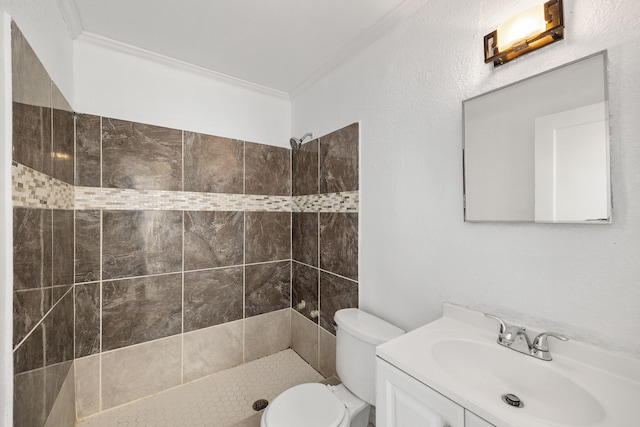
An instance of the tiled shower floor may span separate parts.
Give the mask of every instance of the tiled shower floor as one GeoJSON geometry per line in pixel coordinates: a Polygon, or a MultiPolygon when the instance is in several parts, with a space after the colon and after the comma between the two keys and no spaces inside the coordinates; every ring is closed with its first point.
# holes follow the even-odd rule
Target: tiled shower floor
{"type": "Polygon", "coordinates": [[[255,400],[262,398],[271,400],[284,390],[300,383],[320,381],[324,378],[293,351],[289,349],[228,370],[223,371],[157,394],[101,413],[78,422],[77,427],[110,427],[114,426],[141,427],[183,426],[187,427],[230,427],[250,417],[255,416],[241,425],[250,425],[259,422],[251,406],[255,400]]]}

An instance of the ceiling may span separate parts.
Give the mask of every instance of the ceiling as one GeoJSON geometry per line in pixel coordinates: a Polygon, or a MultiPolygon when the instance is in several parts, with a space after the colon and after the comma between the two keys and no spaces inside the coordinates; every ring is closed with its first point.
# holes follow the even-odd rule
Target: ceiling
{"type": "Polygon", "coordinates": [[[58,0],[73,37],[89,39],[99,37],[103,46],[105,40],[163,56],[280,92],[290,93],[321,75],[419,7],[426,0],[108,0],[58,0]]]}

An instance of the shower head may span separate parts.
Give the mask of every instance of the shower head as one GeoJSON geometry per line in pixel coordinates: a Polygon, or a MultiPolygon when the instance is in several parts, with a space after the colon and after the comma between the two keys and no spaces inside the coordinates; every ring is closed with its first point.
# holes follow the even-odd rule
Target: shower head
{"type": "Polygon", "coordinates": [[[300,149],[301,146],[303,141],[308,137],[313,137],[313,134],[310,132],[304,135],[300,138],[298,138],[294,137],[290,138],[290,142],[292,149],[296,150],[300,149]]]}

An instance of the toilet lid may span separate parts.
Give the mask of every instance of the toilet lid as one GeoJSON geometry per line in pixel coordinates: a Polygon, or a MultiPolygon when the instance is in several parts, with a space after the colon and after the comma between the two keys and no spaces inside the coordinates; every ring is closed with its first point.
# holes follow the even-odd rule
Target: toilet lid
{"type": "Polygon", "coordinates": [[[293,387],[280,394],[269,406],[265,414],[265,421],[267,426],[286,427],[337,427],[344,417],[346,409],[343,403],[325,385],[317,383],[308,383],[293,387]]]}

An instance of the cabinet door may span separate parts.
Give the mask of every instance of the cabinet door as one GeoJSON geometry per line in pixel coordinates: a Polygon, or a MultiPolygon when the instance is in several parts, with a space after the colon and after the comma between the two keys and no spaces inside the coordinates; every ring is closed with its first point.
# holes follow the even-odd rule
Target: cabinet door
{"type": "Polygon", "coordinates": [[[481,418],[475,414],[465,409],[465,427],[495,427],[494,425],[481,418]]]}
{"type": "Polygon", "coordinates": [[[377,427],[464,427],[464,409],[452,401],[420,382],[379,358],[377,362],[376,393],[376,409],[377,427]]]}

